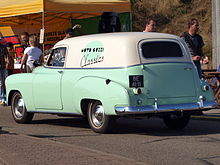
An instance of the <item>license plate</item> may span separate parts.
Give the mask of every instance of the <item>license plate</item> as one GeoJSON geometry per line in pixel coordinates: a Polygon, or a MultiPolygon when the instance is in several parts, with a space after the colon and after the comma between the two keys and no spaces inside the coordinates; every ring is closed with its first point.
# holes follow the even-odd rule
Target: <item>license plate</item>
{"type": "Polygon", "coordinates": [[[143,75],[132,75],[130,76],[129,77],[129,87],[133,87],[137,88],[140,87],[144,87],[143,79],[143,75]]]}

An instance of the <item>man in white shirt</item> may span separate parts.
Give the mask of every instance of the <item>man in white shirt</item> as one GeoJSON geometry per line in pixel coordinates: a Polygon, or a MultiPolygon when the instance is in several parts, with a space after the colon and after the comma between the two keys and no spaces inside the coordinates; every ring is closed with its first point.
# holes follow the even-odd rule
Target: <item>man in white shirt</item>
{"type": "Polygon", "coordinates": [[[28,73],[32,72],[32,70],[36,67],[33,65],[34,61],[38,60],[41,64],[43,61],[43,57],[42,52],[37,46],[37,41],[36,36],[33,35],[29,37],[29,41],[30,47],[27,47],[24,52],[24,56],[22,58],[21,65],[21,69],[23,69],[23,67],[26,63],[26,72],[28,73]]]}

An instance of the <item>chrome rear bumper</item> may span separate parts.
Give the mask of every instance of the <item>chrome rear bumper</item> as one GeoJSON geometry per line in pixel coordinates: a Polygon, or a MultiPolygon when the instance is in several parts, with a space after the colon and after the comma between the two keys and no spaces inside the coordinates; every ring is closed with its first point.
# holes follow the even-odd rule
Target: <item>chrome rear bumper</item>
{"type": "Polygon", "coordinates": [[[217,108],[218,105],[217,104],[215,101],[210,101],[212,102],[202,102],[202,105],[201,102],[196,103],[178,104],[157,105],[145,106],[138,106],[134,107],[130,106],[124,107],[115,107],[115,111],[118,115],[135,114],[142,114],[164,112],[180,111],[195,110],[205,110],[217,108]]]}

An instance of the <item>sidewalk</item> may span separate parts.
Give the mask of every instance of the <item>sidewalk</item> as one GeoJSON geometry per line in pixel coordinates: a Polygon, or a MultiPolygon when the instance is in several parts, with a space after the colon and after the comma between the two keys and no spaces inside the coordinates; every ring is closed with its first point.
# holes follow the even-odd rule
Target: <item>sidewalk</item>
{"type": "Polygon", "coordinates": [[[220,122],[220,109],[212,109],[214,110],[204,111],[203,110],[203,115],[193,115],[192,118],[199,119],[206,119],[215,120],[219,120],[220,122]]]}

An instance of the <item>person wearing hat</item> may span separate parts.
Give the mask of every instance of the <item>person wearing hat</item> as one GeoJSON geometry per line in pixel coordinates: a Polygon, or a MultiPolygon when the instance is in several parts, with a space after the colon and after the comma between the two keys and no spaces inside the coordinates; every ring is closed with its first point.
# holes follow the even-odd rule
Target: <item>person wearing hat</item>
{"type": "MultiPolygon", "coordinates": [[[[3,44],[0,43],[0,104],[5,104],[6,100],[5,95],[5,86],[6,70],[6,63],[5,63],[7,59],[8,55],[8,52],[6,48],[3,44]]],[[[4,36],[0,35],[0,42],[2,41],[3,37],[4,36]]]]}
{"type": "Polygon", "coordinates": [[[73,27],[72,28],[68,28],[66,31],[66,35],[64,39],[68,39],[69,38],[74,37],[74,29],[80,28],[79,29],[81,28],[81,25],[77,24],[73,27]]]}

